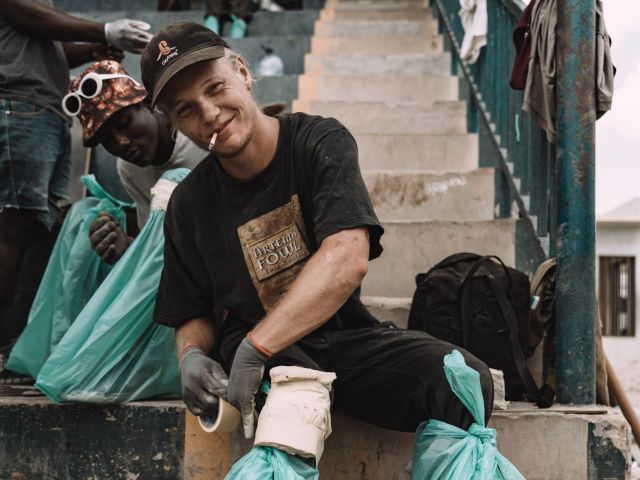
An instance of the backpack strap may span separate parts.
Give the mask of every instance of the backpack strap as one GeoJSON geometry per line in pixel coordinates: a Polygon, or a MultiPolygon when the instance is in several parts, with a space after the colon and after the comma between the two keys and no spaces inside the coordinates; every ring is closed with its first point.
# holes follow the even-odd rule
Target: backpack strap
{"type": "Polygon", "coordinates": [[[494,278],[486,276],[497,300],[500,309],[509,329],[509,335],[513,354],[513,358],[519,375],[529,394],[539,408],[549,408],[553,403],[555,393],[553,389],[545,383],[539,390],[526,364],[526,360],[518,339],[518,327],[516,317],[511,305],[503,291],[497,284],[494,278]]]}
{"type": "MultiPolygon", "coordinates": [[[[530,396],[539,408],[549,408],[553,403],[555,392],[551,387],[545,384],[539,390],[526,364],[526,358],[522,350],[518,337],[518,323],[512,307],[504,291],[497,283],[494,277],[486,276],[490,286],[494,294],[503,317],[507,325],[514,361],[518,374],[530,396]]],[[[473,305],[470,298],[469,283],[481,265],[488,261],[497,260],[503,268],[508,281],[507,291],[511,291],[512,283],[511,275],[506,266],[498,256],[483,256],[474,263],[461,284],[458,292],[462,311],[462,319],[463,348],[466,348],[469,330],[469,322],[473,314],[473,305]]]]}
{"type": "Polygon", "coordinates": [[[421,273],[416,276],[416,287],[422,287],[431,274],[436,270],[443,269],[456,264],[460,262],[475,259],[479,259],[482,257],[480,255],[473,253],[457,253],[447,257],[440,262],[433,266],[425,273],[421,273]],[[423,278],[421,283],[420,278],[423,278]]]}
{"type": "Polygon", "coordinates": [[[469,324],[468,320],[472,317],[472,305],[469,298],[468,289],[470,280],[475,274],[481,265],[489,261],[497,260],[504,270],[505,275],[508,281],[507,291],[511,291],[512,283],[511,275],[506,266],[499,257],[491,255],[480,257],[472,266],[463,279],[458,290],[458,300],[462,307],[462,343],[463,348],[466,348],[469,330],[469,324]]]}

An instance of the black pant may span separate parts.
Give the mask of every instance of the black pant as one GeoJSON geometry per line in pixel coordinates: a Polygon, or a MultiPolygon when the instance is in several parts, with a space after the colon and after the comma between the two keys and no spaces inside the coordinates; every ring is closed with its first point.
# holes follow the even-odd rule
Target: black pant
{"type": "Polygon", "coordinates": [[[246,20],[252,17],[252,4],[251,0],[206,0],[206,16],[210,16],[221,17],[225,15],[236,15],[236,16],[246,20]]]}
{"type": "Polygon", "coordinates": [[[489,419],[493,402],[493,381],[488,367],[481,361],[463,349],[421,332],[380,326],[378,327],[344,330],[314,335],[297,344],[301,348],[286,349],[268,362],[267,369],[280,365],[295,365],[335,372],[338,376],[333,385],[334,393],[334,409],[382,428],[413,433],[421,422],[431,419],[437,419],[466,430],[474,420],[469,412],[452,391],[444,374],[444,356],[454,349],[461,351],[467,365],[479,372],[485,407],[485,421],[489,419]]]}

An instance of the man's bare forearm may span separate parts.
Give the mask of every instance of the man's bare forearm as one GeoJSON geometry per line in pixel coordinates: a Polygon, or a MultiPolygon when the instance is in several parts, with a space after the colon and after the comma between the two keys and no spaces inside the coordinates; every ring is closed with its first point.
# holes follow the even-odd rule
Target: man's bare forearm
{"type": "Polygon", "coordinates": [[[252,331],[252,338],[263,347],[275,354],[316,329],[329,319],[337,311],[360,284],[367,270],[369,250],[368,232],[365,227],[341,231],[325,239],[320,248],[309,260],[280,302],[252,331]]]}
{"type": "Polygon", "coordinates": [[[194,318],[176,329],[176,348],[179,362],[183,354],[188,348],[193,347],[200,348],[203,352],[208,353],[213,349],[215,334],[215,330],[213,320],[208,318],[194,318]]]}
{"type": "Polygon", "coordinates": [[[0,5],[0,15],[17,28],[34,36],[51,40],[106,43],[104,24],[71,16],[65,13],[32,0],[1,0],[0,5]]]}
{"type": "Polygon", "coordinates": [[[91,48],[91,44],[85,44],[63,43],[63,47],[69,68],[74,68],[89,62],[93,60],[93,57],[91,48]]]}

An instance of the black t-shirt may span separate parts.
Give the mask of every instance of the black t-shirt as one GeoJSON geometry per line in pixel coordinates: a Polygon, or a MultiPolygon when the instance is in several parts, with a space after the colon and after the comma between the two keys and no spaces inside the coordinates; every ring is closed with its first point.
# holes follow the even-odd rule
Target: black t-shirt
{"type": "MultiPolygon", "coordinates": [[[[216,322],[216,332],[221,358],[227,365],[240,340],[275,305],[310,257],[325,238],[343,229],[367,226],[370,232],[370,259],[378,257],[382,250],[379,242],[383,230],[373,210],[370,199],[359,169],[356,143],[346,128],[336,120],[298,113],[280,117],[280,130],[276,152],[272,161],[265,170],[247,181],[237,181],[227,175],[215,157],[210,156],[199,164],[173,192],[165,218],[165,260],[154,315],[155,322],[174,327],[196,317],[216,317],[214,312],[221,307],[230,311],[226,320],[216,322]]],[[[356,291],[330,320],[311,335],[328,330],[369,326],[377,322],[361,303],[356,291]]]]}

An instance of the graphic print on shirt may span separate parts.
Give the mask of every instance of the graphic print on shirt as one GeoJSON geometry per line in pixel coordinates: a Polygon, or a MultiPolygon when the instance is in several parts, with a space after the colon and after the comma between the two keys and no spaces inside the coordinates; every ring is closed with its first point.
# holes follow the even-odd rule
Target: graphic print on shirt
{"type": "Polygon", "coordinates": [[[237,229],[247,267],[263,307],[266,312],[273,308],[295,279],[310,255],[303,216],[301,210],[298,194],[292,196],[291,201],[267,213],[244,224],[237,229]]]}

